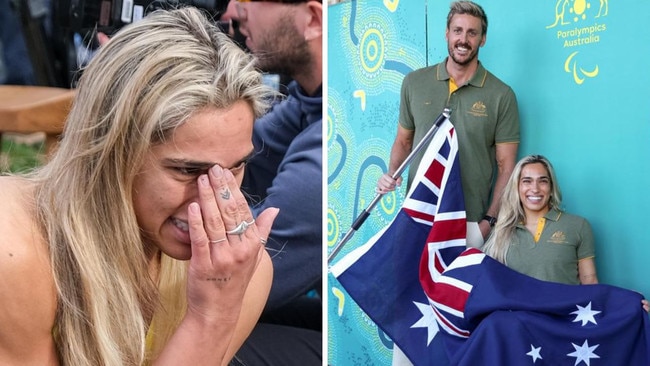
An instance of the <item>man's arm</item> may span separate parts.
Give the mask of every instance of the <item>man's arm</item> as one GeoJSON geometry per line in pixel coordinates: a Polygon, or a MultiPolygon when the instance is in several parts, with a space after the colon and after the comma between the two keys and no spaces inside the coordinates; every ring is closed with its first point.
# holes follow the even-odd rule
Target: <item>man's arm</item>
{"type": "Polygon", "coordinates": [[[394,190],[397,186],[401,185],[402,178],[393,179],[392,176],[409,155],[412,149],[414,136],[414,130],[409,130],[399,125],[396,137],[391,150],[388,172],[381,176],[377,184],[377,191],[380,193],[386,193],[394,190]]]}
{"type": "MultiPolygon", "coordinates": [[[[501,143],[496,145],[496,160],[498,169],[497,178],[494,185],[491,203],[486,214],[493,217],[497,217],[500,206],[501,197],[506,184],[511,175],[515,165],[519,143],[501,143]]],[[[485,238],[489,235],[491,228],[489,223],[485,220],[481,220],[479,223],[479,227],[484,238],[485,238]]]]}
{"type": "Polygon", "coordinates": [[[259,212],[268,207],[279,207],[280,211],[273,225],[267,245],[267,249],[273,261],[274,273],[273,284],[266,308],[267,311],[276,309],[288,303],[312,289],[320,286],[322,274],[322,131],[322,123],[314,123],[293,141],[279,167],[265,198],[253,207],[254,212],[259,212]]]}
{"type": "Polygon", "coordinates": [[[266,247],[273,261],[274,274],[273,283],[266,310],[272,310],[287,304],[314,288],[320,289],[322,274],[322,136],[322,96],[306,96],[294,80],[289,86],[289,95],[286,100],[274,106],[272,110],[255,122],[253,140],[257,154],[252,158],[247,166],[242,188],[249,196],[254,213],[258,213],[268,207],[277,207],[281,210],[274,222],[266,247]]]}

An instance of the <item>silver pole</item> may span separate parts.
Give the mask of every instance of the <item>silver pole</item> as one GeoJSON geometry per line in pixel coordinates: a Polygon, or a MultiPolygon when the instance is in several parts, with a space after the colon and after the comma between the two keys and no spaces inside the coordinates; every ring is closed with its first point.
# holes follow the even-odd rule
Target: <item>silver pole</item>
{"type": "MultiPolygon", "coordinates": [[[[452,110],[446,107],[441,114],[437,118],[433,125],[430,129],[420,141],[412,150],[407,157],[393,174],[391,178],[396,179],[401,176],[404,171],[414,158],[417,153],[431,140],[439,128],[445,121],[449,119],[452,110]]],[[[376,205],[384,195],[383,193],[377,193],[373,200],[370,203],[355,220],[350,229],[341,240],[334,248],[328,257],[328,265],[333,260],[343,247],[347,243],[366,220],[376,205]]]]}

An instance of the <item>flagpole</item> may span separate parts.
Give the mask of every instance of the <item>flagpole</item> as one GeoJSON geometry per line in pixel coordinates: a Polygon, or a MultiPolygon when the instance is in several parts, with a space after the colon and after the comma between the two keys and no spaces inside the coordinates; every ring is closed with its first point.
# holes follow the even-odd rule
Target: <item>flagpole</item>
{"type": "MultiPolygon", "coordinates": [[[[394,180],[400,177],[419,151],[431,140],[439,128],[445,121],[449,119],[451,112],[451,108],[445,108],[442,113],[438,116],[433,125],[398,168],[391,176],[394,180]]],[[[350,229],[332,251],[328,257],[328,265],[333,260],[343,247],[347,243],[366,220],[376,205],[381,199],[385,193],[377,193],[373,200],[370,203],[355,220],[350,229]]]]}

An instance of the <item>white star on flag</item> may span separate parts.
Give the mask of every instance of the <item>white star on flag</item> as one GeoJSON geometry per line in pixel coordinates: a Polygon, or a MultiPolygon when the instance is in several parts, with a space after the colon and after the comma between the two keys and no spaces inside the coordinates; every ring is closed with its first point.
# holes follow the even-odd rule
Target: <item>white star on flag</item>
{"type": "Polygon", "coordinates": [[[525,355],[531,356],[533,360],[533,363],[535,363],[537,359],[542,359],[542,357],[540,353],[541,351],[541,347],[539,347],[535,348],[531,343],[531,351],[530,351],[525,355]]]}
{"type": "Polygon", "coordinates": [[[428,332],[427,341],[427,345],[428,347],[434,337],[438,332],[439,328],[432,309],[428,304],[413,302],[417,306],[420,313],[421,311],[422,317],[416,323],[411,326],[411,328],[427,328],[428,332]]]}
{"type": "Polygon", "coordinates": [[[591,301],[589,304],[585,307],[581,307],[580,305],[575,305],[579,309],[570,314],[576,314],[576,318],[572,321],[574,322],[581,321],[583,327],[588,321],[594,324],[598,324],[593,316],[602,312],[600,311],[591,310],[591,301]]]}
{"type": "Polygon", "coordinates": [[[588,344],[588,340],[586,340],[581,347],[573,343],[572,344],[575,349],[575,352],[570,353],[566,356],[576,357],[576,360],[574,366],[577,366],[580,362],[584,362],[588,366],[590,366],[590,358],[601,358],[596,354],[592,352],[600,345],[596,345],[591,347],[588,344]]]}

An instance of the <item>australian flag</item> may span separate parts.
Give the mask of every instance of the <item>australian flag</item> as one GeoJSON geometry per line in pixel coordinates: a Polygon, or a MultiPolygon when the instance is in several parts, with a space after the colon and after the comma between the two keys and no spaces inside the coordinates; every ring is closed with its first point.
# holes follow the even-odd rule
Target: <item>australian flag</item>
{"type": "Polygon", "coordinates": [[[640,294],[613,286],[601,285],[574,286],[540,281],[516,272],[487,256],[479,250],[465,248],[466,223],[458,160],[458,146],[453,127],[447,119],[441,126],[425,153],[414,181],[401,209],[392,222],[363,245],[341,259],[330,269],[350,295],[366,313],[395,343],[415,365],[523,365],[650,366],[650,322],[642,307],[640,294]]]}
{"type": "MultiPolygon", "coordinates": [[[[420,266],[423,249],[430,245],[437,247],[436,261],[431,270],[439,273],[465,249],[466,222],[458,159],[458,145],[453,126],[447,118],[440,126],[424,154],[417,173],[417,179],[413,182],[401,209],[391,223],[362,246],[348,254],[331,267],[331,271],[361,308],[395,343],[415,365],[446,365],[447,354],[441,337],[437,337],[439,326],[429,301],[420,283],[420,266]]],[[[424,259],[421,265],[429,266],[424,259]]]]}

